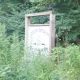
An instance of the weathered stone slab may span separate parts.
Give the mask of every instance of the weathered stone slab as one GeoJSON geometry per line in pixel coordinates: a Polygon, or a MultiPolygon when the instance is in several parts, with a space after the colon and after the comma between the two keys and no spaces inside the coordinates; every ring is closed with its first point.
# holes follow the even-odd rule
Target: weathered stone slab
{"type": "Polygon", "coordinates": [[[29,49],[27,50],[34,52],[39,51],[43,53],[48,54],[50,53],[52,48],[54,48],[55,44],[55,15],[52,14],[52,11],[47,11],[49,12],[45,12],[37,13],[29,14],[25,15],[25,49],[29,49]],[[31,22],[30,18],[34,16],[41,16],[44,15],[49,16],[50,19],[48,20],[50,20],[49,23],[50,24],[31,24],[30,20],[31,22]]]}

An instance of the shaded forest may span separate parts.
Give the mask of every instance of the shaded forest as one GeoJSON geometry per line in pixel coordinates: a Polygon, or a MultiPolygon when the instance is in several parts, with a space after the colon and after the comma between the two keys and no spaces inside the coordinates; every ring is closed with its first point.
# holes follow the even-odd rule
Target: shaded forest
{"type": "MultiPolygon", "coordinates": [[[[80,80],[80,0],[0,0],[0,80],[80,80]],[[47,56],[39,54],[35,56],[31,56],[26,52],[24,50],[24,43],[25,25],[25,14],[39,12],[50,11],[48,10],[52,10],[54,12],[52,13],[56,15],[56,46],[52,51],[49,56],[47,56]]],[[[49,20],[47,19],[49,18],[42,16],[38,18],[33,18],[33,23],[45,23],[49,20]]]]}
{"type": "MultiPolygon", "coordinates": [[[[79,24],[80,20],[80,1],[78,0],[48,0],[50,1],[46,0],[38,0],[40,1],[34,0],[13,0],[15,1],[11,0],[1,0],[0,3],[0,22],[4,24],[5,24],[6,28],[6,32],[7,36],[12,35],[13,32],[17,33],[18,34],[19,34],[20,39],[24,39],[24,31],[25,27],[24,23],[25,17],[24,19],[25,15],[26,14],[30,13],[41,12],[51,10],[54,12],[52,13],[56,15],[56,34],[58,35],[57,38],[57,42],[59,46],[59,43],[63,44],[68,43],[72,43],[79,44],[80,42],[80,22],[79,24]]],[[[38,19],[36,18],[35,17],[34,22],[43,22],[47,20],[46,18],[42,17],[38,19]]]]}

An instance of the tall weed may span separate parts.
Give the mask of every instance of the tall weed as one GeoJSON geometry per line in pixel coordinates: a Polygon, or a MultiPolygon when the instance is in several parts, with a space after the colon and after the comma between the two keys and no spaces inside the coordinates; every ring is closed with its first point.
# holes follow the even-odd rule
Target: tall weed
{"type": "MultiPolygon", "coordinates": [[[[1,24],[0,25],[0,80],[80,80],[80,46],[74,46],[76,45],[69,46],[65,48],[61,47],[57,47],[53,49],[51,54],[49,56],[41,55],[40,54],[36,56],[35,55],[32,59],[28,59],[30,58],[30,56],[26,56],[26,59],[24,59],[24,49],[23,40],[21,41],[20,42],[16,32],[12,36],[6,37],[5,29],[5,25],[1,24]]],[[[25,54],[27,54],[26,52],[25,54]]]]}

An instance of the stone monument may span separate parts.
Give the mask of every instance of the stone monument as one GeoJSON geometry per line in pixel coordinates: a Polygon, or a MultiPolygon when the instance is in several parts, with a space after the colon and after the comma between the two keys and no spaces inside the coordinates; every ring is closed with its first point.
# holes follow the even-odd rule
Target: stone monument
{"type": "Polygon", "coordinates": [[[56,15],[52,14],[52,11],[48,11],[46,12],[41,12],[37,13],[27,14],[25,16],[25,50],[28,50],[30,53],[30,50],[33,54],[33,52],[37,53],[35,52],[40,52],[46,54],[47,54],[51,53],[51,49],[55,47],[55,16],[56,15]],[[44,24],[32,24],[31,22],[31,18],[36,16],[49,16],[49,23],[47,24],[48,23],[44,24]]]}

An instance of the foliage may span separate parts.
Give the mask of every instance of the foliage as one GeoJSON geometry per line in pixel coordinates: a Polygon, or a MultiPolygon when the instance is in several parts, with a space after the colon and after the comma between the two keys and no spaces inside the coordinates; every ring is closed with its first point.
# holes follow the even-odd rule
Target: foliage
{"type": "MultiPolygon", "coordinates": [[[[37,12],[45,11],[50,10],[54,11],[53,12],[56,16],[56,33],[58,36],[58,42],[62,43],[66,42],[70,43],[68,42],[77,41],[75,40],[80,39],[80,22],[79,24],[80,20],[80,1],[78,0],[39,0],[41,1],[33,0],[16,0],[18,1],[14,0],[15,1],[11,0],[1,0],[0,7],[0,22],[5,23],[7,30],[7,32],[6,30],[8,36],[12,34],[14,33],[12,32],[18,32],[20,39],[24,38],[24,15],[28,13],[37,12]]],[[[47,18],[42,17],[40,18],[34,18],[34,20],[33,21],[38,23],[42,23],[47,21],[47,18]]]]}
{"type": "Polygon", "coordinates": [[[80,47],[72,45],[73,46],[70,46],[66,48],[62,48],[60,47],[53,50],[53,54],[54,52],[53,56],[51,56],[53,61],[55,61],[57,65],[58,72],[60,76],[60,79],[63,80],[79,80],[80,79],[79,74],[80,76],[80,66],[79,68],[80,64],[80,58],[79,60],[80,52],[80,47]]]}
{"type": "Polygon", "coordinates": [[[68,43],[72,41],[77,41],[75,40],[80,39],[79,34],[80,36],[80,23],[79,25],[80,19],[80,1],[78,0],[44,0],[42,1],[38,4],[37,9],[34,10],[39,11],[51,10],[54,12],[52,13],[56,15],[56,34],[57,34],[59,39],[58,42],[63,42],[61,43],[67,42],[68,42],[68,43]]]}
{"type": "Polygon", "coordinates": [[[23,41],[19,41],[19,39],[17,33],[14,33],[13,36],[6,37],[5,29],[5,25],[1,24],[0,25],[0,80],[80,80],[80,66],[79,68],[80,64],[80,47],[78,46],[72,45],[65,48],[61,47],[57,47],[53,49],[51,54],[48,56],[40,55],[40,54],[36,56],[32,57],[28,56],[26,56],[26,53],[24,54],[23,55],[24,51],[23,46],[23,41]]]}
{"type": "MultiPolygon", "coordinates": [[[[29,59],[31,57],[27,58],[26,62],[23,58],[23,61],[18,69],[19,73],[18,75],[17,73],[17,76],[18,78],[14,80],[19,80],[17,79],[22,80],[79,80],[80,78],[80,66],[79,68],[80,64],[80,53],[79,55],[80,51],[80,48],[77,46],[69,46],[66,48],[65,48],[60,47],[53,49],[53,53],[48,57],[43,56],[45,55],[40,55],[33,57],[35,58],[29,59]]],[[[13,76],[12,78],[14,78],[13,76]]]]}
{"type": "Polygon", "coordinates": [[[16,1],[10,0],[6,0],[8,1],[2,1],[2,3],[0,3],[1,4],[0,7],[0,21],[1,23],[5,23],[6,27],[6,32],[8,36],[12,35],[14,33],[12,32],[17,32],[21,40],[22,39],[24,38],[24,22],[25,16],[24,16],[27,12],[28,14],[28,9],[30,8],[32,4],[28,1],[27,0],[25,4],[21,3],[22,2],[22,0],[21,1],[21,2],[19,0],[18,2],[15,0],[16,1]]]}
{"type": "MultiPolygon", "coordinates": [[[[48,57],[43,55],[38,55],[30,58],[30,57],[26,56],[27,53],[24,54],[24,44],[23,46],[24,40],[23,41],[24,36],[24,15],[28,13],[45,11],[48,10],[52,10],[55,15],[56,13],[56,33],[58,36],[58,42],[64,43],[67,42],[74,41],[78,38],[80,42],[80,4],[80,0],[41,0],[39,1],[35,0],[31,2],[30,0],[0,0],[0,80],[80,80],[80,46],[78,46],[72,45],[65,48],[61,47],[57,47],[53,49],[51,54],[48,57]]],[[[44,23],[48,21],[48,18],[46,18],[43,16],[42,16],[38,19],[39,18],[34,18],[33,21],[33,23],[37,22],[38,23],[44,23]]]]}
{"type": "Polygon", "coordinates": [[[30,62],[27,58],[27,63],[25,60],[25,64],[24,62],[25,66],[21,68],[25,70],[22,71],[26,74],[28,80],[78,80],[80,79],[79,74],[80,76],[80,66],[79,68],[80,64],[80,47],[78,46],[71,45],[73,46],[69,46],[66,48],[59,47],[52,50],[54,51],[49,55],[51,56],[46,57],[43,55],[41,55],[35,56],[30,62]]]}
{"type": "MultiPolygon", "coordinates": [[[[17,70],[20,63],[21,59],[23,55],[24,50],[23,47],[23,41],[20,42],[18,37],[17,34],[13,34],[13,36],[9,37],[11,36],[7,37],[6,36],[5,29],[5,25],[1,24],[0,25],[0,80],[12,80],[14,79],[9,79],[10,77],[15,75],[16,73],[17,75],[16,71],[17,73],[16,69],[17,70]]],[[[15,77],[14,78],[15,80],[15,77]]]]}

